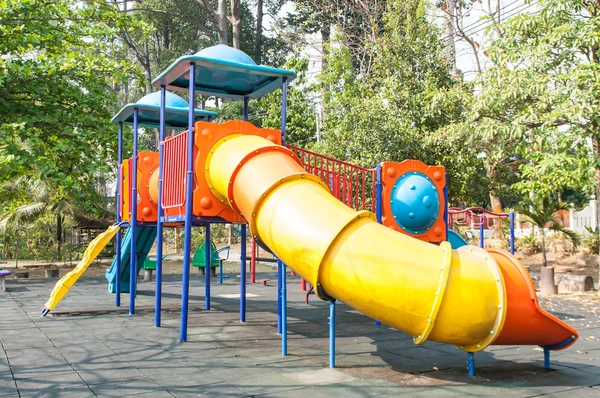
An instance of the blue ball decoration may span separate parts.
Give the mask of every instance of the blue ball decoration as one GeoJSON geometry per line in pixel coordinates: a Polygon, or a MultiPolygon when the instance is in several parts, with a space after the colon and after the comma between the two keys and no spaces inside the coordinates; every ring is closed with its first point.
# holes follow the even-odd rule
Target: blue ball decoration
{"type": "Polygon", "coordinates": [[[440,200],[438,192],[434,184],[430,178],[424,174],[419,172],[410,172],[401,176],[395,183],[392,191],[391,200],[391,212],[396,222],[402,229],[411,234],[421,234],[427,232],[435,223],[440,214],[440,200]]]}

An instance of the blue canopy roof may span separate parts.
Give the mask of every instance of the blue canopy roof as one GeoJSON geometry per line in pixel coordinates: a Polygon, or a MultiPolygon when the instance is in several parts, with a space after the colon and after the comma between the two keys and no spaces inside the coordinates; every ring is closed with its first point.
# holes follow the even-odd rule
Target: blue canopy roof
{"type": "MultiPolygon", "coordinates": [[[[128,125],[132,125],[134,109],[138,107],[138,124],[142,127],[150,127],[154,128],[160,126],[160,92],[155,92],[145,96],[135,103],[131,103],[126,105],[112,118],[111,122],[116,123],[121,122],[128,125]]],[[[187,101],[172,93],[166,91],[165,106],[165,127],[176,129],[188,129],[188,117],[189,107],[187,101]]],[[[209,117],[216,118],[218,113],[196,109],[194,111],[194,120],[197,121],[205,120],[209,117]]]]}
{"type": "Polygon", "coordinates": [[[242,99],[247,96],[252,99],[261,97],[281,87],[283,78],[287,77],[290,81],[296,77],[296,73],[292,71],[257,65],[248,55],[241,51],[225,45],[216,45],[202,50],[194,55],[184,56],[174,62],[151,83],[158,87],[163,85],[172,90],[187,91],[189,87],[191,62],[196,63],[195,89],[199,94],[235,99],[242,99]]]}

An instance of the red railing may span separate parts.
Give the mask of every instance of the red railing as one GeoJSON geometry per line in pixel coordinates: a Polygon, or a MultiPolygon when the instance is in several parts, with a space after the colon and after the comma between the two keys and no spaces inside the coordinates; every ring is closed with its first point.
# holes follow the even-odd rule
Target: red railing
{"type": "Polygon", "coordinates": [[[495,213],[479,207],[471,207],[466,209],[456,208],[448,208],[450,229],[453,225],[466,226],[473,229],[479,229],[483,223],[485,229],[497,229],[501,228],[501,218],[508,218],[510,214],[504,213],[495,213]]]}
{"type": "Polygon", "coordinates": [[[305,169],[310,173],[319,177],[328,184],[333,195],[348,206],[356,210],[369,210],[375,213],[376,193],[376,173],[375,169],[364,168],[301,148],[289,145],[286,146],[294,151],[302,162],[305,169]]]}
{"type": "Polygon", "coordinates": [[[162,202],[162,207],[165,209],[180,207],[185,204],[185,188],[186,170],[187,148],[187,131],[164,141],[163,145],[164,155],[163,189],[162,202]]]}

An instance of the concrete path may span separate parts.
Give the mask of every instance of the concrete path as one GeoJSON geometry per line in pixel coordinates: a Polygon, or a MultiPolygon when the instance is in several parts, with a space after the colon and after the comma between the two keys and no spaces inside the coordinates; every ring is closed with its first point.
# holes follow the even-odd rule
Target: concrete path
{"type": "Polygon", "coordinates": [[[429,342],[415,347],[410,336],[384,326],[376,327],[373,321],[342,305],[338,306],[337,329],[337,369],[328,369],[328,305],[311,296],[311,305],[304,304],[305,293],[299,290],[299,279],[289,277],[289,356],[281,357],[280,337],[276,334],[276,277],[270,272],[257,279],[272,279],[267,285],[248,285],[248,311],[246,324],[239,323],[239,282],[234,273],[221,287],[213,277],[211,311],[204,311],[204,279],[192,273],[188,343],[179,343],[180,275],[168,275],[164,284],[163,327],[153,327],[154,283],[141,283],[137,301],[137,313],[132,317],[127,314],[129,295],[123,294],[121,309],[114,308],[114,295],[108,293],[104,278],[82,278],[53,313],[43,319],[39,314],[56,280],[43,279],[7,280],[8,292],[0,293],[0,397],[116,396],[123,397],[216,397],[312,397],[437,396],[600,397],[600,302],[560,298],[544,300],[543,306],[574,325],[582,335],[580,341],[568,350],[552,353],[552,370],[543,369],[541,349],[536,347],[493,347],[476,355],[477,377],[467,377],[465,353],[452,346],[429,342]]]}

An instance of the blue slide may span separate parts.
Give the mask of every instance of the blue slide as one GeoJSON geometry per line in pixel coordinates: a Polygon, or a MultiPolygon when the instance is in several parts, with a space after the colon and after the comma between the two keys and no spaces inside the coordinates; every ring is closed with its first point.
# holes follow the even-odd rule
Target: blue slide
{"type": "MultiPolygon", "coordinates": [[[[138,227],[136,230],[136,240],[137,270],[138,274],[145,260],[157,237],[157,227],[138,227]]],[[[123,293],[129,293],[130,269],[130,252],[131,230],[129,227],[121,243],[120,284],[120,291],[123,293]]],[[[109,283],[108,288],[109,292],[116,293],[116,257],[111,266],[106,272],[106,278],[109,283]]]]}
{"type": "Polygon", "coordinates": [[[452,249],[458,249],[458,248],[463,246],[467,246],[468,244],[458,233],[452,230],[448,230],[448,240],[450,243],[452,247],[452,249]]]}

